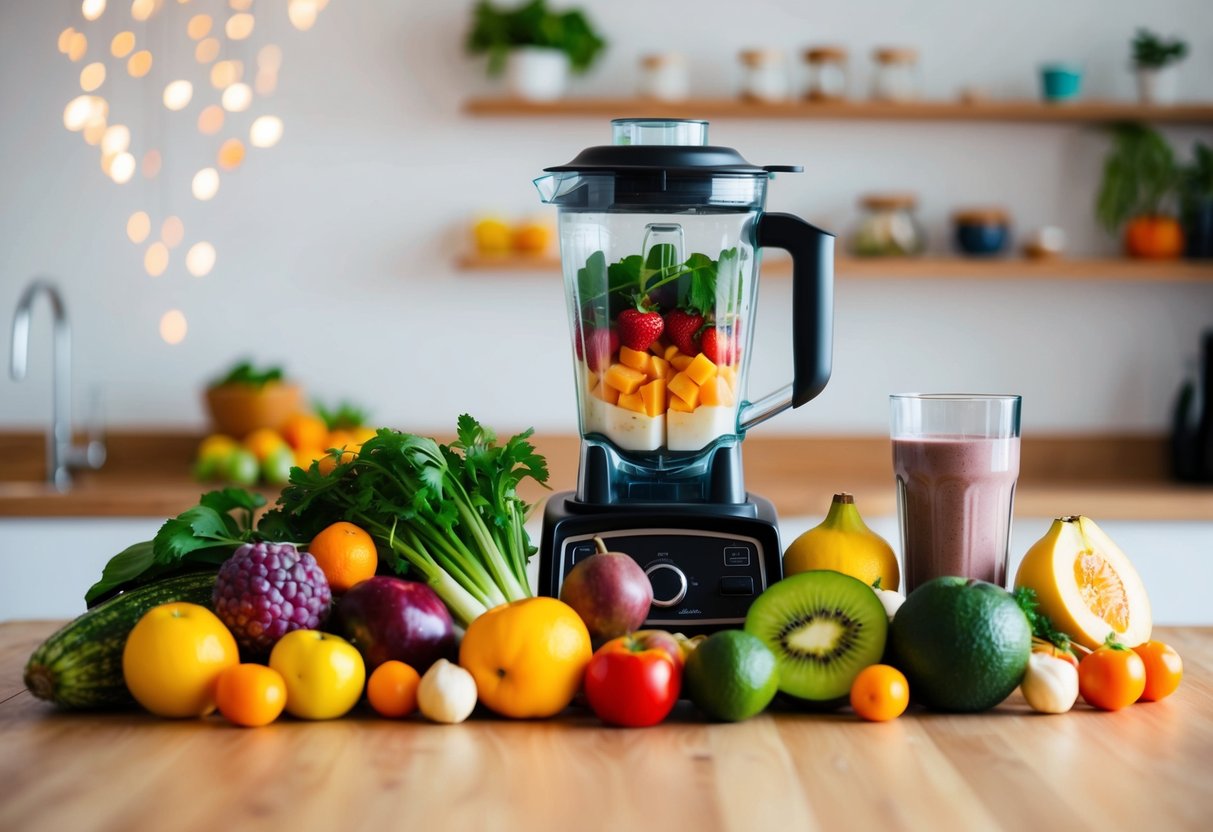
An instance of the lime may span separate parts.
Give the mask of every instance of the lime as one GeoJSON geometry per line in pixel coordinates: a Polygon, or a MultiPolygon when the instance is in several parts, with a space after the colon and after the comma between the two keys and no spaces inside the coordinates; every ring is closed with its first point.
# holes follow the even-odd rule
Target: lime
{"type": "Polygon", "coordinates": [[[915,699],[928,707],[943,711],[974,712],[986,710],[999,704],[1021,683],[1031,651],[1031,626],[1011,594],[991,583],[957,577],[940,577],[923,584],[910,594],[889,626],[892,663],[905,673],[915,699]]]}
{"type": "Polygon", "coordinates": [[[711,635],[687,656],[684,673],[684,684],[688,696],[697,707],[713,718],[725,721],[741,721],[759,713],[767,707],[777,691],[778,679],[775,656],[760,638],[741,630],[727,630],[711,635]]]}
{"type": "Polygon", "coordinates": [[[255,484],[260,473],[258,461],[253,453],[243,448],[237,448],[226,457],[223,472],[227,480],[237,485],[246,486],[255,484]]]}
{"type": "Polygon", "coordinates": [[[289,481],[291,468],[295,466],[295,455],[293,450],[287,446],[283,446],[271,452],[261,464],[261,475],[266,482],[272,485],[286,485],[289,481]]]}

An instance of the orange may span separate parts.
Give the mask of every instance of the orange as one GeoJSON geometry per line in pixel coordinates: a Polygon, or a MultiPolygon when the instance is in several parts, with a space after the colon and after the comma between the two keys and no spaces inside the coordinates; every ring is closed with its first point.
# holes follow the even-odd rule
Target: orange
{"type": "Polygon", "coordinates": [[[1175,219],[1168,216],[1152,216],[1147,215],[1134,218],[1125,225],[1124,240],[1126,252],[1133,257],[1159,259],[1172,259],[1181,256],[1184,246],[1184,238],[1181,224],[1175,219]]]}
{"type": "Polygon", "coordinates": [[[477,252],[482,255],[497,255],[508,253],[511,243],[511,231],[509,225],[501,219],[494,217],[486,217],[476,222],[471,230],[477,252]]]}
{"type": "Polygon", "coordinates": [[[286,701],[286,686],[282,675],[274,669],[258,664],[244,663],[227,668],[218,677],[216,689],[216,700],[220,713],[232,723],[246,727],[259,727],[273,722],[283,711],[286,701]]]}
{"type": "Polygon", "coordinates": [[[332,524],[316,535],[306,550],[313,555],[324,573],[334,593],[343,593],[358,583],[374,576],[378,565],[377,553],[374,541],[368,533],[354,524],[342,521],[332,524]]]}
{"type": "Polygon", "coordinates": [[[571,607],[554,598],[540,597],[520,600],[488,610],[469,624],[461,646],[459,663],[470,672],[475,680],[480,701],[500,715],[515,718],[550,717],[567,707],[579,689],[592,653],[590,638],[585,624],[571,607]]]}
{"type": "MultiPolygon", "coordinates": [[[[319,458],[319,470],[321,474],[326,475],[332,473],[339,463],[337,458],[332,454],[324,452],[319,458]]],[[[340,454],[340,464],[345,464],[353,460],[358,455],[351,451],[345,451],[340,454]]]]}
{"type": "Polygon", "coordinates": [[[122,663],[124,680],[133,697],[147,710],[159,716],[176,718],[205,716],[216,709],[215,693],[218,677],[224,670],[240,663],[235,639],[216,615],[203,606],[182,602],[158,605],[145,613],[129,634],[124,647],[122,663]]]}
{"type": "Polygon", "coordinates": [[[397,718],[409,715],[418,707],[417,696],[420,677],[417,671],[406,663],[396,660],[389,660],[378,666],[372,673],[367,683],[366,694],[371,707],[381,716],[388,718],[397,718]]]}
{"type": "Polygon", "coordinates": [[[515,252],[531,255],[542,255],[548,248],[552,239],[552,233],[549,227],[539,222],[525,222],[514,229],[512,236],[512,245],[515,252]]]}
{"type": "Polygon", "coordinates": [[[850,702],[857,715],[869,721],[887,721],[897,718],[906,710],[909,700],[909,686],[905,676],[897,669],[888,665],[876,664],[863,669],[854,679],[850,692],[850,702]]]}
{"type": "Polygon", "coordinates": [[[372,438],[376,435],[376,429],[368,426],[359,426],[349,429],[349,433],[360,450],[362,444],[372,438]]]}
{"type": "Polygon", "coordinates": [[[300,412],[289,417],[282,427],[281,432],[283,437],[291,447],[297,450],[305,448],[317,448],[325,446],[328,435],[327,427],[324,421],[316,415],[300,412]]]}
{"type": "Polygon", "coordinates": [[[244,445],[257,459],[258,463],[263,463],[270,456],[279,449],[287,446],[286,442],[278,432],[268,428],[258,428],[244,438],[244,445]]]}
{"type": "Polygon", "coordinates": [[[295,449],[294,453],[295,457],[295,464],[305,470],[310,469],[311,463],[325,456],[326,452],[320,446],[306,446],[295,449]]]}

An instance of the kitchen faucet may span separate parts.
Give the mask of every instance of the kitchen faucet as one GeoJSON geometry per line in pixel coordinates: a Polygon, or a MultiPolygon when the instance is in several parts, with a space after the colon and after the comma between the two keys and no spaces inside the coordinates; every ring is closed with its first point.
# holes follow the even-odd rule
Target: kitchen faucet
{"type": "Polygon", "coordinates": [[[18,303],[13,322],[10,373],[14,381],[22,381],[27,373],[31,308],[38,295],[44,292],[51,306],[53,317],[53,359],[51,427],[47,435],[47,481],[60,491],[66,491],[71,485],[70,468],[99,468],[104,462],[106,454],[104,442],[92,435],[84,446],[72,443],[71,413],[71,330],[62,296],[55,285],[43,277],[37,277],[27,286],[18,303]]]}

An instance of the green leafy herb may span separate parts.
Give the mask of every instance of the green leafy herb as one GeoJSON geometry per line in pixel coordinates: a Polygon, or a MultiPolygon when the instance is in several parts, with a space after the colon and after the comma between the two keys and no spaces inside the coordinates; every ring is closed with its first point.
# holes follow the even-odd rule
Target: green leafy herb
{"type": "Polygon", "coordinates": [[[276,508],[261,522],[262,533],[308,539],[333,522],[346,520],[368,530],[396,573],[409,573],[433,587],[456,619],[465,625],[492,606],[531,596],[525,566],[533,551],[523,525],[530,507],[516,495],[516,484],[528,477],[545,484],[548,474],[546,463],[529,442],[530,430],[499,445],[493,433],[465,414],[459,418],[457,440],[448,447],[429,438],[382,429],[362,446],[358,456],[340,463],[328,474],[321,473],[317,462],[307,470],[295,468],[276,508]]]}
{"type": "Polygon", "coordinates": [[[86,592],[85,601],[89,608],[120,591],[173,575],[205,569],[217,569],[237,547],[247,542],[265,538],[253,529],[253,513],[266,503],[261,495],[233,487],[203,494],[198,505],[165,522],[152,540],[134,544],[110,559],[104,567],[102,577],[86,592]]]}
{"type": "Polygon", "coordinates": [[[578,289],[583,315],[588,313],[592,325],[606,325],[609,307],[621,305],[638,306],[638,299],[652,298],[665,287],[676,283],[677,306],[704,313],[721,312],[732,314],[740,304],[743,288],[740,276],[740,254],[736,247],[721,251],[718,261],[701,252],[692,253],[682,262],[678,262],[676,249],[672,244],[660,243],[652,247],[646,256],[632,255],[608,266],[603,251],[593,252],[578,273],[578,289]],[[736,292],[730,291],[722,298],[718,296],[720,282],[736,287],[736,292]]]}
{"type": "Polygon", "coordinates": [[[212,386],[220,386],[232,384],[240,384],[260,388],[271,382],[281,381],[285,374],[280,366],[271,366],[259,369],[249,361],[245,360],[238,363],[234,366],[222,377],[213,383],[212,386]]]}
{"type": "Polygon", "coordinates": [[[315,412],[325,423],[329,430],[350,429],[360,427],[369,423],[369,416],[367,410],[350,401],[342,400],[333,408],[328,408],[318,401],[314,403],[315,412]]]}
{"type": "Polygon", "coordinates": [[[1059,649],[1065,651],[1069,651],[1071,639],[1068,635],[1055,629],[1050,619],[1043,613],[1039,612],[1035,591],[1028,587],[1019,587],[1013,592],[1013,597],[1027,618],[1031,626],[1033,635],[1051,643],[1059,649]]]}
{"type": "Polygon", "coordinates": [[[605,46],[605,42],[593,28],[583,12],[575,9],[562,12],[553,11],[547,8],[545,0],[535,0],[510,9],[499,8],[484,0],[480,0],[473,12],[473,23],[466,40],[466,48],[472,54],[489,54],[488,70],[490,75],[499,75],[504,68],[506,57],[511,49],[528,46],[557,49],[568,55],[572,70],[579,73],[588,69],[605,46]]]}
{"type": "Polygon", "coordinates": [[[1168,41],[1143,28],[1138,30],[1132,42],[1133,63],[1138,67],[1158,69],[1179,61],[1186,57],[1188,48],[1187,43],[1178,38],[1168,41]]]}

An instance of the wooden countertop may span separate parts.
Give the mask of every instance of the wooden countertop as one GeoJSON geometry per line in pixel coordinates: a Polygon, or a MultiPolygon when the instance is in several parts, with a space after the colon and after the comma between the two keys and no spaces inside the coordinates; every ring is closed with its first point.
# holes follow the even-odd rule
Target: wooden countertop
{"type": "MultiPolygon", "coordinates": [[[[1026,437],[1023,442],[1020,478],[1016,496],[1017,517],[1048,517],[1082,513],[1102,519],[1155,520],[1213,520],[1213,486],[1178,484],[1167,479],[1167,444],[1161,436],[1026,437]]],[[[194,482],[189,475],[191,460],[201,437],[193,433],[113,432],[108,438],[109,460],[101,471],[76,473],[72,491],[59,495],[42,483],[43,438],[36,434],[0,433],[0,517],[101,517],[105,516],[170,517],[195,504],[201,492],[216,486],[194,482]]],[[[854,492],[865,516],[889,516],[896,512],[889,440],[883,437],[785,437],[755,433],[744,442],[747,488],[772,500],[782,517],[824,515],[835,491],[854,492]]],[[[579,447],[577,436],[542,435],[534,440],[549,462],[553,489],[571,489],[575,485],[579,447]]],[[[530,486],[524,493],[529,501],[543,500],[549,492],[530,486]]],[[[267,488],[263,492],[272,504],[277,492],[267,488]]]]}
{"type": "Polygon", "coordinates": [[[1213,793],[1207,786],[1213,766],[1213,628],[1182,628],[1157,631],[1183,655],[1186,678],[1170,699],[1106,714],[1081,705],[1065,716],[1032,714],[1018,695],[983,715],[942,715],[914,709],[890,724],[865,724],[848,713],[814,714],[780,710],[734,725],[703,723],[685,702],[665,724],[649,729],[610,729],[574,709],[554,721],[512,722],[479,716],[459,726],[431,725],[417,716],[400,722],[380,720],[366,711],[327,724],[284,720],[262,729],[235,729],[220,718],[167,722],[141,713],[81,714],[59,712],[20,689],[22,663],[55,622],[0,623],[0,828],[18,830],[290,829],[294,832],[367,829],[588,829],[787,830],[907,829],[1107,832],[1122,829],[1207,830],[1213,822],[1213,793]]]}

